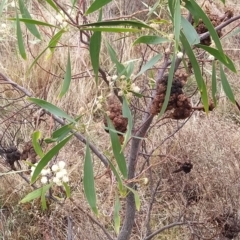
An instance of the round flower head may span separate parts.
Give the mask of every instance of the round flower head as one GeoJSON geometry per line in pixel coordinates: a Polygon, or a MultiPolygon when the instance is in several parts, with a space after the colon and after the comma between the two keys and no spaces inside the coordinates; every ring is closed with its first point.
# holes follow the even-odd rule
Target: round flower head
{"type": "Polygon", "coordinates": [[[117,75],[113,75],[112,78],[113,82],[114,81],[119,77],[117,75]]]}
{"type": "Polygon", "coordinates": [[[42,169],[41,174],[42,175],[44,176],[50,173],[50,169],[42,169]]]}
{"type": "Polygon", "coordinates": [[[48,182],[48,178],[45,176],[44,175],[41,179],[41,183],[44,184],[46,184],[48,182]]]}
{"type": "Polygon", "coordinates": [[[183,53],[182,52],[178,52],[177,54],[177,58],[182,59],[183,55],[183,53]]]}
{"type": "Polygon", "coordinates": [[[52,171],[55,172],[57,172],[59,169],[58,165],[54,164],[52,167],[52,171]]]}
{"type": "Polygon", "coordinates": [[[62,181],[66,183],[70,181],[69,180],[68,176],[63,176],[62,181]]]}
{"type": "Polygon", "coordinates": [[[59,169],[64,169],[66,164],[64,161],[61,161],[58,163],[59,169]]]}

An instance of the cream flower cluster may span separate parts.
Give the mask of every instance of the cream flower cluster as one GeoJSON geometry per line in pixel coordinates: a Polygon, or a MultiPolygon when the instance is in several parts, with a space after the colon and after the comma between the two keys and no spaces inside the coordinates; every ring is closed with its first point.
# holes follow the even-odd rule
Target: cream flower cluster
{"type": "MultiPolygon", "coordinates": [[[[56,185],[61,186],[62,186],[63,183],[65,183],[69,182],[69,177],[68,179],[67,171],[65,168],[66,165],[64,161],[61,161],[57,164],[55,164],[50,168],[43,169],[41,172],[41,183],[44,184],[48,183],[51,179],[56,185]]],[[[31,177],[37,165],[37,163],[31,167],[31,177]]]]}
{"type": "MultiPolygon", "coordinates": [[[[110,85],[110,87],[114,88],[114,84],[120,89],[118,93],[119,96],[123,96],[124,94],[129,100],[132,96],[132,92],[138,93],[140,92],[140,88],[134,83],[131,83],[131,81],[128,81],[127,77],[124,75],[123,75],[119,77],[116,75],[112,75],[114,76],[108,76],[107,79],[109,81],[110,85]]],[[[133,74],[130,76],[130,80],[135,78],[135,76],[133,74]]]]}

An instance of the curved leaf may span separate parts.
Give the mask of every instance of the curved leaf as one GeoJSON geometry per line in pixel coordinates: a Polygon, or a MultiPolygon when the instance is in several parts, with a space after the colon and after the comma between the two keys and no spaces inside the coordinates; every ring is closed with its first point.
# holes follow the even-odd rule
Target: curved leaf
{"type": "Polygon", "coordinates": [[[58,97],[61,98],[66,94],[69,89],[71,81],[71,67],[70,54],[68,50],[68,57],[66,71],[64,78],[63,84],[61,90],[61,91],[58,97]]]}
{"type": "Polygon", "coordinates": [[[167,108],[171,92],[172,84],[174,76],[175,62],[176,57],[174,53],[171,65],[168,76],[168,80],[166,93],[165,95],[164,102],[162,106],[161,110],[158,116],[161,117],[164,113],[167,108]]]}
{"type": "Polygon", "coordinates": [[[108,27],[95,27],[89,28],[85,27],[87,28],[83,28],[80,30],[89,30],[95,32],[120,32],[118,33],[125,32],[138,32],[141,30],[134,28],[125,28],[121,27],[123,28],[112,27],[106,28],[108,27]]]}
{"type": "Polygon", "coordinates": [[[31,192],[20,201],[20,203],[24,203],[29,202],[37,198],[41,197],[43,191],[45,192],[52,186],[52,182],[51,184],[46,185],[42,187],[31,192]]]}
{"type": "Polygon", "coordinates": [[[66,113],[65,112],[54,105],[44,100],[35,98],[26,98],[30,101],[36,104],[42,108],[48,111],[54,115],[59,116],[57,117],[65,118],[71,122],[74,123],[76,123],[77,122],[66,113]]]}
{"type": "Polygon", "coordinates": [[[106,5],[113,0],[95,0],[87,10],[85,14],[86,15],[98,10],[99,9],[106,5]]]}
{"type": "Polygon", "coordinates": [[[55,155],[64,147],[67,142],[71,139],[72,135],[70,135],[70,136],[66,138],[60,142],[46,153],[43,158],[39,161],[33,173],[31,180],[31,184],[34,183],[44,167],[48,164],[55,155]]]}
{"type": "Polygon", "coordinates": [[[41,159],[44,155],[44,154],[41,147],[39,143],[40,137],[41,139],[41,135],[40,131],[35,131],[32,135],[32,141],[35,152],[38,154],[39,157],[40,155],[41,159]]]}
{"type": "Polygon", "coordinates": [[[217,33],[208,17],[203,10],[197,3],[196,1],[192,1],[184,0],[185,4],[185,8],[187,8],[192,15],[196,18],[198,19],[201,18],[208,30],[213,40],[214,41],[216,46],[221,53],[223,53],[223,51],[221,43],[217,33]]]}
{"type": "Polygon", "coordinates": [[[187,39],[190,45],[192,45],[200,43],[200,39],[198,34],[195,29],[189,21],[182,16],[181,19],[181,23],[183,30],[183,32],[187,39]]]}
{"type": "MultiPolygon", "coordinates": [[[[23,18],[29,19],[33,19],[32,18],[25,5],[23,0],[19,0],[19,7],[23,18]]],[[[36,38],[41,39],[40,33],[39,32],[34,24],[32,24],[26,23],[26,26],[28,29],[36,38]]]]}
{"type": "Polygon", "coordinates": [[[153,36],[147,35],[149,36],[142,36],[138,38],[138,39],[134,41],[133,45],[140,44],[140,43],[149,44],[159,44],[167,42],[169,42],[169,39],[157,36],[153,36]]]}
{"type": "Polygon", "coordinates": [[[214,62],[213,60],[212,65],[212,97],[214,102],[214,106],[217,106],[217,98],[216,100],[217,87],[216,72],[215,60],[214,62]]]}
{"type": "Polygon", "coordinates": [[[231,102],[235,104],[235,98],[230,85],[228,81],[224,71],[222,65],[220,65],[220,72],[221,80],[224,92],[231,102]]]}
{"type": "MultiPolygon", "coordinates": [[[[55,27],[56,29],[56,26],[48,23],[32,19],[26,18],[19,18],[19,21],[22,22],[30,24],[40,25],[44,26],[55,27]]],[[[8,18],[8,20],[17,20],[17,18],[8,18]]]]}
{"type": "Polygon", "coordinates": [[[141,206],[140,198],[138,192],[129,187],[126,186],[128,190],[129,189],[134,195],[134,196],[136,208],[139,212],[140,209],[140,204],[141,206]]]}
{"type": "Polygon", "coordinates": [[[114,131],[111,130],[115,130],[115,129],[109,117],[107,117],[108,128],[111,140],[112,147],[115,159],[116,159],[119,169],[125,179],[127,178],[127,169],[126,160],[122,151],[121,150],[121,145],[118,134],[114,131]]]}
{"type": "Polygon", "coordinates": [[[18,47],[20,54],[22,57],[22,58],[26,60],[27,58],[24,45],[23,40],[23,38],[20,24],[18,15],[16,12],[16,25],[17,35],[18,47]]]}
{"type": "Polygon", "coordinates": [[[95,75],[95,79],[97,85],[98,83],[98,79],[99,61],[99,57],[101,45],[101,32],[94,32],[92,36],[91,36],[89,48],[91,61],[93,69],[95,75]]]}
{"type": "Polygon", "coordinates": [[[193,68],[194,74],[195,77],[197,82],[198,88],[200,91],[204,107],[206,113],[208,113],[209,109],[209,106],[207,94],[206,85],[203,79],[199,65],[197,60],[191,47],[184,34],[182,33],[181,32],[180,39],[181,40],[184,50],[185,48],[186,53],[188,56],[190,61],[193,68]]]}
{"type": "Polygon", "coordinates": [[[125,147],[131,136],[133,125],[133,119],[130,108],[129,107],[126,99],[124,95],[123,100],[122,111],[124,118],[125,116],[128,120],[127,131],[124,136],[124,141],[122,146],[122,150],[121,150],[122,152],[125,147]]]}
{"type": "Polygon", "coordinates": [[[91,27],[113,26],[131,26],[137,28],[147,28],[151,29],[153,28],[144,23],[139,21],[129,20],[114,20],[110,21],[103,21],[97,22],[81,25],[80,28],[85,27],[91,27]]]}
{"type": "Polygon", "coordinates": [[[153,57],[142,67],[140,71],[136,76],[137,77],[139,76],[146,71],[151,68],[160,60],[162,56],[161,54],[157,54],[157,55],[153,57]]]}
{"type": "Polygon", "coordinates": [[[203,49],[212,55],[227,67],[232,71],[236,73],[237,71],[235,67],[233,62],[232,61],[228,56],[223,53],[221,53],[218,49],[212,48],[211,47],[199,44],[195,45],[203,49]]]}
{"type": "Polygon", "coordinates": [[[119,212],[121,207],[118,195],[117,194],[114,208],[114,225],[116,234],[119,234],[120,226],[120,217],[119,212]]]}
{"type": "Polygon", "coordinates": [[[85,195],[90,206],[93,212],[97,215],[98,215],[98,211],[96,203],[97,202],[96,197],[95,187],[94,180],[93,168],[92,164],[92,160],[89,147],[89,146],[88,142],[86,146],[86,151],[84,165],[84,171],[83,182],[85,195]]]}

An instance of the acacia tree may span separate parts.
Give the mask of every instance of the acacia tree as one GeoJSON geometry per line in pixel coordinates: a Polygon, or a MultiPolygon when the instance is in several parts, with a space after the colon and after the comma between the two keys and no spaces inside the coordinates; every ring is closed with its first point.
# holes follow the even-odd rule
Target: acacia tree
{"type": "MultiPolygon", "coordinates": [[[[33,171],[31,183],[36,182],[42,171],[65,144],[70,140],[73,135],[86,145],[83,182],[86,199],[95,215],[99,216],[94,183],[94,176],[91,152],[95,154],[105,167],[110,169],[116,180],[117,195],[116,193],[114,218],[117,240],[124,240],[130,239],[134,223],[136,211],[140,209],[140,199],[135,184],[140,179],[143,172],[151,170],[151,165],[137,172],[140,155],[140,149],[146,149],[146,143],[150,130],[154,128],[154,120],[168,118],[187,121],[195,110],[201,110],[207,113],[217,105],[217,82],[216,73],[220,73],[222,86],[227,96],[233,104],[237,104],[226,76],[225,69],[236,72],[234,64],[230,58],[224,53],[220,39],[224,27],[237,20],[240,16],[233,16],[230,10],[220,17],[204,12],[199,4],[193,0],[170,0],[163,3],[157,2],[152,6],[140,12],[134,12],[130,15],[117,17],[113,19],[103,19],[104,9],[112,0],[96,0],[87,8],[87,2],[73,0],[66,6],[55,0],[47,0],[43,4],[52,9],[58,14],[58,24],[54,25],[40,19],[33,19],[27,6],[23,0],[19,0],[15,7],[15,17],[11,18],[16,24],[17,37],[19,53],[23,59],[27,58],[21,24],[25,24],[27,30],[37,39],[42,39],[38,27],[48,27],[53,29],[55,33],[44,49],[34,60],[28,71],[29,73],[46,50],[54,52],[63,36],[73,29],[80,37],[80,42],[88,48],[96,85],[96,93],[100,82],[104,81],[111,93],[106,108],[103,112],[103,121],[111,139],[112,151],[115,161],[113,162],[84,135],[79,133],[74,127],[77,122],[82,121],[80,116],[71,116],[56,106],[44,100],[34,97],[27,91],[3,75],[4,79],[29,95],[28,101],[37,105],[45,110],[47,114],[52,114],[55,121],[63,126],[52,133],[52,138],[45,139],[45,143],[56,143],[48,152],[44,153],[39,142],[41,132],[37,131],[33,134],[33,147],[41,159],[33,171]],[[115,34],[126,33],[134,36],[133,47],[143,43],[152,50],[152,46],[162,46],[162,53],[156,53],[141,66],[140,70],[136,71],[132,61],[126,64],[121,63],[113,45],[102,41],[102,35],[110,33],[115,34]],[[191,106],[189,98],[184,94],[183,87],[190,75],[193,75],[199,90],[194,94],[199,94],[202,105],[195,107],[191,106]],[[204,79],[201,69],[204,54],[208,56],[205,62],[212,64],[212,81],[209,87],[204,79]],[[139,78],[158,64],[158,71],[153,82],[146,85],[140,84],[139,78]],[[103,45],[107,51],[115,68],[110,72],[106,71],[100,61],[103,45]],[[147,17],[145,21],[132,19],[136,15],[144,13],[148,16],[157,15],[160,3],[165,6],[165,20],[156,17],[151,20],[147,17]],[[123,197],[126,203],[123,221],[120,225],[120,205],[119,196],[123,197]],[[167,21],[171,22],[170,31],[164,32],[158,29],[167,21]],[[90,21],[90,16],[96,16],[96,12],[98,16],[96,21],[90,21]],[[208,93],[211,88],[212,95],[208,93]]],[[[146,218],[146,233],[144,239],[149,240],[164,230],[179,225],[188,224],[184,221],[173,223],[153,232],[150,226],[151,211],[158,184],[156,183],[155,191],[152,192],[151,200],[146,218]]],[[[62,97],[68,92],[72,77],[71,70],[71,51],[69,50],[65,74],[61,90],[57,97],[62,97]]],[[[41,196],[43,208],[46,207],[45,193],[53,186],[52,181],[26,196],[22,201],[23,203],[41,196]]],[[[191,163],[186,163],[179,168],[186,172],[191,171],[191,163]]],[[[67,182],[62,181],[68,197],[70,195],[70,189],[67,182]]],[[[108,239],[112,239],[109,232],[104,231],[108,239]]]]}

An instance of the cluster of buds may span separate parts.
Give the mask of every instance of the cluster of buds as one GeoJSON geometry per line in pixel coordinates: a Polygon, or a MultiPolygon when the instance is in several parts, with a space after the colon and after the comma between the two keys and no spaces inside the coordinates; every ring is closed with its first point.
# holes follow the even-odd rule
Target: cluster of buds
{"type": "MultiPolygon", "coordinates": [[[[44,184],[48,183],[51,179],[56,185],[61,186],[62,186],[63,183],[65,183],[69,182],[69,177],[68,179],[67,171],[65,168],[66,165],[64,161],[61,161],[57,164],[55,164],[50,168],[43,169],[41,172],[41,183],[44,184]]],[[[31,167],[31,177],[37,165],[37,163],[31,167]]]]}
{"type": "Polygon", "coordinates": [[[119,96],[121,96],[125,95],[128,98],[126,99],[131,99],[133,92],[138,93],[140,92],[140,88],[134,83],[132,83],[132,80],[136,77],[132,74],[129,79],[124,75],[123,75],[119,77],[117,75],[113,75],[111,78],[110,75],[107,79],[111,85],[109,86],[113,88],[116,85],[117,88],[120,89],[118,93],[119,96]]]}

